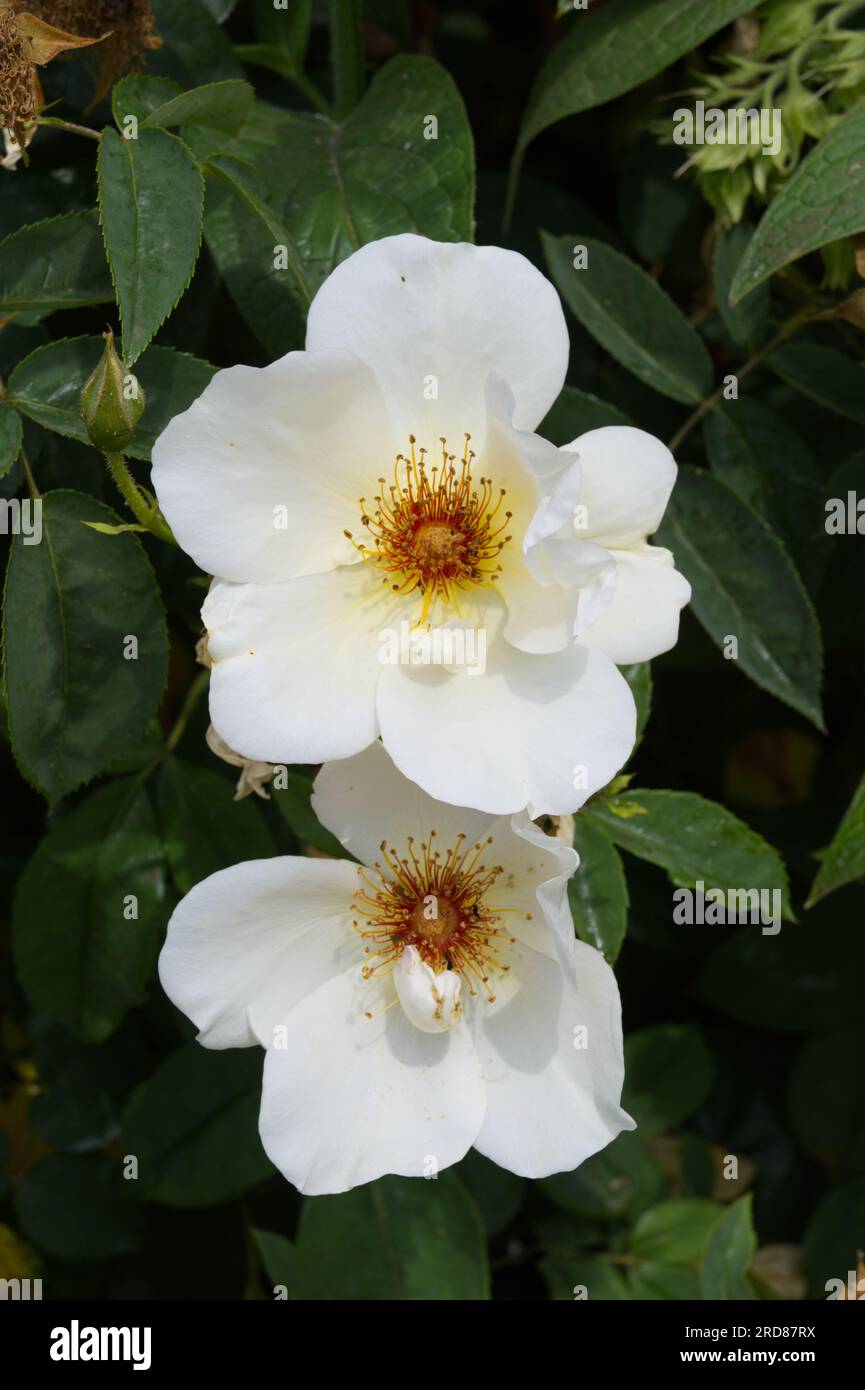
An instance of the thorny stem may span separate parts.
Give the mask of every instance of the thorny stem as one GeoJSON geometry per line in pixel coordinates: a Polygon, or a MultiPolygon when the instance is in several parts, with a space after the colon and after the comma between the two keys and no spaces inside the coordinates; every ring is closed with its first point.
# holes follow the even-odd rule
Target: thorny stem
{"type": "MultiPolygon", "coordinates": [[[[755,353],[734,373],[738,382],[750,373],[774,349],[796,333],[806,322],[821,316],[822,312],[810,306],[791,317],[767,343],[755,353]]],[[[712,394],[704,399],[669,441],[668,448],[674,454],[694,428],[707,413],[715,407],[722,398],[726,383],[722,383],[712,394]]]]}
{"type": "Polygon", "coordinates": [[[173,534],[161,514],[157,509],[149,505],[132,476],[122,453],[105,454],[107,466],[119,490],[139,523],[156,536],[171,543],[175,543],[173,534]]]}

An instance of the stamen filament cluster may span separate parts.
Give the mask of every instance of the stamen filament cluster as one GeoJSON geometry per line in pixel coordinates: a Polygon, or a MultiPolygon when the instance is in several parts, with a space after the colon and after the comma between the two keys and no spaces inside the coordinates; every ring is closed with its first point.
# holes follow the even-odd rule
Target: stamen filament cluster
{"type": "Polygon", "coordinates": [[[353,895],[359,916],[352,921],[355,929],[364,940],[367,959],[361,972],[365,980],[387,976],[407,946],[415,946],[423,960],[437,973],[450,969],[458,971],[472,997],[482,988],[491,1003],[496,999],[490,978],[511,968],[501,957],[501,948],[516,941],[500,924],[500,917],[509,909],[493,908],[484,900],[503,870],[501,864],[486,868],[481,859],[492,838],[469,845],[462,833],[445,856],[432,844],[437,832],[431,829],[429,842],[421,843],[419,852],[411,835],[403,856],[383,841],[380,847],[382,860],[376,860],[372,870],[359,869],[362,885],[353,895]]]}
{"type": "Polygon", "coordinates": [[[401,596],[419,590],[423,593],[423,609],[420,621],[425,623],[434,596],[450,602],[454,590],[494,584],[502,567],[497,562],[501,550],[513,537],[505,533],[512,514],[508,509],[500,516],[507,490],[496,491],[490,478],[481,477],[476,485],[471,475],[475,454],[470,448],[470,435],[466,434],[462,459],[448,453],[446,438],[441,438],[441,462],[428,467],[424,447],[416,448],[416,436],[409,436],[410,457],[397,454],[391,483],[383,476],[378,479],[380,489],[371,506],[361,497],[361,520],[373,544],[357,542],[350,531],[344,532],[366,559],[374,560],[385,573],[383,581],[401,596]]]}

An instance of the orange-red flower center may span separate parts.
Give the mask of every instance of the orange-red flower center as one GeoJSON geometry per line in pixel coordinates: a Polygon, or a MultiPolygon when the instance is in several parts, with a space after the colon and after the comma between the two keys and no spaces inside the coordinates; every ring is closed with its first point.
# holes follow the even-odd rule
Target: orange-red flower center
{"type": "Polygon", "coordinates": [[[506,490],[496,491],[490,478],[473,479],[474,454],[470,449],[470,435],[466,435],[462,459],[448,453],[446,439],[441,440],[441,461],[429,466],[424,448],[416,448],[416,438],[410,435],[410,458],[397,454],[391,482],[384,477],[378,479],[380,489],[370,505],[361,497],[361,519],[371,543],[356,542],[351,532],[345,532],[367,560],[372,559],[384,572],[384,580],[396,593],[407,594],[420,589],[424,600],[421,622],[425,621],[434,596],[450,601],[454,590],[493,585],[502,569],[497,560],[503,547],[513,538],[506,532],[512,513],[502,510],[506,490]]]}
{"type": "Polygon", "coordinates": [[[490,905],[489,893],[503,869],[501,865],[486,866],[482,859],[492,840],[466,845],[466,837],[459,834],[453,847],[445,855],[432,846],[437,831],[431,830],[429,842],[420,844],[419,853],[410,835],[403,856],[385,842],[380,845],[382,860],[376,860],[372,870],[360,869],[361,885],[354,894],[355,917],[352,923],[364,942],[364,979],[385,976],[408,945],[437,973],[450,969],[460,973],[471,995],[476,995],[480,984],[491,1002],[495,997],[490,979],[508,971],[509,965],[501,959],[501,949],[515,940],[499,923],[506,909],[490,905]]]}

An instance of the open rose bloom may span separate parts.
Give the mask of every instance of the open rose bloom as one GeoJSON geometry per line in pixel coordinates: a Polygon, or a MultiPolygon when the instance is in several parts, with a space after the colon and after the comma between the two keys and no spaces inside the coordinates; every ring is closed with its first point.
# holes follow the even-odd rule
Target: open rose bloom
{"type": "Polygon", "coordinates": [[[435,801],[398,773],[377,741],[360,755],[324,766],[317,779],[313,804],[318,817],[360,862],[280,857],[238,864],[199,883],[175,909],[160,960],[160,978],[169,997],[197,1024],[201,1044],[215,1048],[260,1045],[266,1049],[260,1129],[267,1155],[289,1180],[306,1193],[336,1193],[388,1173],[419,1177],[457,1162],[473,1146],[500,1165],[532,1178],[572,1169],[634,1123],[620,1107],[623,1061],[619,997],[613,973],[597,950],[575,939],[565,884],[578,863],[575,851],[542,833],[523,812],[502,819],[435,801]]]}
{"type": "Polygon", "coordinates": [[[554,287],[525,259],[511,251],[400,235],[367,245],[336,268],[310,308],[306,347],[261,369],[238,366],[218,373],[198,401],[169,424],[152,451],[158,501],[179,542],[214,580],[203,610],[212,669],[211,716],[217,734],[241,757],[273,763],[315,763],[357,755],[379,738],[400,770],[435,798],[496,814],[572,811],[613,776],[631,752],[635,728],[634,699],[616,664],[646,660],[671,647],[689,590],[667,552],[646,544],[662,517],[676,472],[666,447],[636,428],[600,428],[559,450],[533,432],[561,392],[569,341],[554,287]],[[483,633],[485,664],[386,662],[382,638],[402,631],[483,633]]]}

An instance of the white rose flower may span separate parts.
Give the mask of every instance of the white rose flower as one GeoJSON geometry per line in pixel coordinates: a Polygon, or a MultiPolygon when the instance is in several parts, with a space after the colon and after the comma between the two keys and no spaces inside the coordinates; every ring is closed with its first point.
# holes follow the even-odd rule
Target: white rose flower
{"type": "Polygon", "coordinates": [[[282,1173],[304,1193],[338,1193],[388,1173],[419,1177],[457,1162],[473,1146],[502,1167],[532,1178],[572,1169],[634,1123],[619,1105],[623,1076],[620,1005],[615,976],[599,952],[575,939],[565,884],[578,863],[575,851],[540,831],[523,812],[502,819],[436,802],[400,774],[377,741],[359,756],[325,766],[316,780],[313,805],[319,818],[360,862],[285,857],[237,864],[202,881],[177,905],[158,966],[166,994],[197,1024],[201,1044],[218,1049],[259,1044],[265,1048],[260,1131],[265,1150],[282,1173]]]}
{"type": "Polygon", "coordinates": [[[179,542],[215,580],[203,609],[212,664],[211,719],[225,743],[247,758],[274,763],[315,763],[352,756],[380,737],[398,767],[434,797],[491,812],[571,812],[612,777],[631,752],[635,729],[634,699],[614,663],[656,654],[672,644],[687,586],[644,538],[657,525],[676,473],[665,446],[639,430],[595,431],[561,451],[533,432],[561,391],[569,346],[562,309],[552,285],[522,256],[506,250],[401,235],[369,244],[338,266],[318,292],[309,311],[306,352],[293,352],[263,369],[238,366],[218,373],[196,403],[169,423],[153,449],[153,478],[159,502],[179,542]],[[429,660],[389,656],[398,634],[423,629],[434,636],[478,637],[484,660],[429,660]],[[575,530],[576,508],[586,502],[588,530],[575,530]]]}

